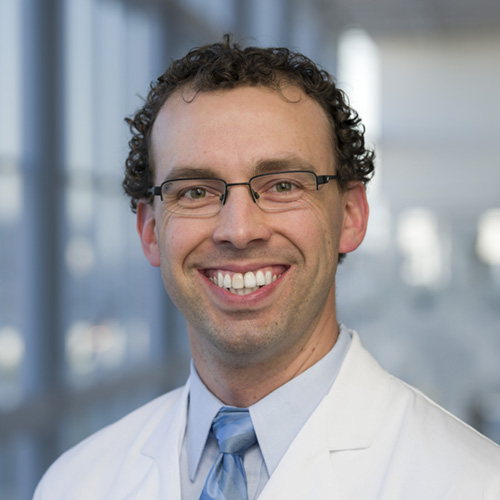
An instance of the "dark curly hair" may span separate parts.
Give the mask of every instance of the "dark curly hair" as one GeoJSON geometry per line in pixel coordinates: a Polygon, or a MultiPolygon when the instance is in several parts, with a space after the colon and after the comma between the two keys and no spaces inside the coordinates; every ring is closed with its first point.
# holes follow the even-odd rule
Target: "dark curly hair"
{"type": "Polygon", "coordinates": [[[195,92],[235,88],[241,86],[263,86],[279,90],[286,84],[296,85],[322,106],[331,124],[340,188],[346,190],[352,181],[362,181],[365,185],[372,177],[374,170],[374,152],[365,147],[364,128],[358,115],[349,105],[347,97],[330,75],[305,56],[285,48],[264,48],[252,47],[242,48],[231,40],[231,35],[225,35],[222,42],[193,49],[183,58],[173,61],[169,68],[152,85],[144,104],[132,118],[126,118],[133,136],[129,142],[130,151],[127,158],[123,188],[130,197],[132,210],[136,210],[138,201],[148,197],[148,190],[153,184],[153,173],[149,155],[152,128],[159,111],[168,98],[175,92],[187,86],[195,92]]]}

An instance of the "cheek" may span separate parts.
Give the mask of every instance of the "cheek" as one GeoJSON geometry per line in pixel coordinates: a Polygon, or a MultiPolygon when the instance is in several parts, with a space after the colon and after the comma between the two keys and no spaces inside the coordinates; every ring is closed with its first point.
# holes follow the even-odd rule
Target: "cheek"
{"type": "Polygon", "coordinates": [[[185,261],[207,236],[207,224],[201,224],[194,220],[179,218],[168,214],[163,221],[159,230],[158,236],[160,243],[160,254],[164,271],[170,274],[174,272],[173,269],[183,265],[185,261]]]}
{"type": "Polygon", "coordinates": [[[176,266],[179,261],[183,261],[188,250],[189,246],[189,240],[186,239],[186,235],[183,232],[176,230],[172,227],[165,227],[160,236],[161,246],[161,251],[162,265],[167,269],[176,266]]]}
{"type": "Polygon", "coordinates": [[[176,228],[175,220],[171,219],[171,214],[161,214],[160,218],[161,222],[157,227],[157,235],[160,246],[160,255],[162,262],[162,266],[166,272],[168,265],[166,264],[171,264],[176,255],[180,253],[183,241],[183,237],[180,237],[179,230],[181,228],[176,228]],[[178,237],[175,237],[177,233],[178,237]]]}
{"type": "Polygon", "coordinates": [[[311,233],[310,238],[314,241],[319,242],[324,247],[336,251],[340,237],[341,219],[339,215],[340,207],[335,206],[331,203],[326,206],[321,206],[313,208],[309,222],[304,224],[311,233]]]}
{"type": "Polygon", "coordinates": [[[294,244],[301,253],[307,265],[316,268],[318,273],[321,268],[325,272],[332,262],[336,261],[337,252],[339,240],[339,223],[335,218],[330,216],[325,210],[321,210],[317,207],[309,207],[301,213],[296,213],[293,220],[289,220],[281,227],[287,229],[281,231],[284,236],[294,244]]]}

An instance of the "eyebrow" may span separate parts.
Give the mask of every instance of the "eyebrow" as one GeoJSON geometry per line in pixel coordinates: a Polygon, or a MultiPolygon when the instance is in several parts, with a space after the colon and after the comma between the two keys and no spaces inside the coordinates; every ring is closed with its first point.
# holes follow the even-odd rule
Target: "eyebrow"
{"type": "MultiPolygon", "coordinates": [[[[297,156],[293,155],[285,158],[275,158],[265,159],[258,161],[254,169],[254,176],[268,173],[298,170],[307,170],[316,172],[316,168],[312,164],[297,156]]],[[[170,170],[164,179],[166,181],[178,179],[193,178],[221,179],[221,177],[214,168],[206,167],[182,166],[177,166],[170,170]]]]}
{"type": "Polygon", "coordinates": [[[173,167],[164,179],[164,181],[179,179],[192,178],[219,178],[219,177],[214,170],[208,167],[197,167],[183,166],[173,167]]]}
{"type": "Polygon", "coordinates": [[[258,162],[255,171],[254,175],[257,175],[275,172],[294,170],[307,170],[316,172],[316,168],[312,164],[297,156],[293,155],[285,158],[279,158],[265,159],[258,162]]]}

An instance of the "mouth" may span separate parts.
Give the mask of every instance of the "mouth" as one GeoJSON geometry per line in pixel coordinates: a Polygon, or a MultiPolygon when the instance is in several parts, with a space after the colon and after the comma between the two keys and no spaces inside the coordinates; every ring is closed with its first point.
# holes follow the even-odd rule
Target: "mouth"
{"type": "Polygon", "coordinates": [[[260,268],[242,273],[240,272],[234,272],[222,269],[206,270],[205,274],[210,281],[215,285],[237,295],[247,295],[273,283],[288,269],[284,266],[271,266],[260,268]]]}

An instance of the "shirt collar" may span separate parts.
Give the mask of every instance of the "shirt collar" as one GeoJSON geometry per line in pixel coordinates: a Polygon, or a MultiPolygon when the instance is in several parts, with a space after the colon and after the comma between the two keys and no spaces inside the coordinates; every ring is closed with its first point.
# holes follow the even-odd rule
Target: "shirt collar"
{"type": "Polygon", "coordinates": [[[194,366],[193,360],[191,361],[190,378],[190,388],[188,414],[187,422],[188,430],[188,457],[189,475],[192,481],[194,481],[205,445],[211,428],[212,422],[223,404],[218,398],[209,391],[201,380],[194,366]]]}
{"type": "Polygon", "coordinates": [[[339,371],[350,344],[351,338],[346,329],[341,329],[338,339],[334,346],[324,357],[311,367],[276,390],[249,408],[259,444],[269,475],[273,473],[293,440],[330,389],[339,371]]]}
{"type": "MultiPolygon", "coordinates": [[[[272,474],[295,437],[329,390],[335,380],[351,342],[351,337],[346,328],[342,326],[337,341],[332,349],[320,360],[307,370],[277,389],[249,408],[260,448],[268,473],[272,474]]],[[[214,418],[224,404],[206,388],[197,373],[192,361],[191,370],[189,404],[187,424],[188,428],[188,462],[190,479],[194,481],[214,418]]]]}

